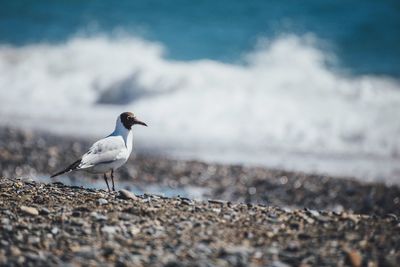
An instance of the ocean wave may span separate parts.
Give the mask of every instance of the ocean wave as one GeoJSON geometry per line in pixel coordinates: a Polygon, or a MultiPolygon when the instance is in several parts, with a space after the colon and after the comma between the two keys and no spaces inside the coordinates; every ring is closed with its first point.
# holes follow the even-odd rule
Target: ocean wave
{"type": "Polygon", "coordinates": [[[104,135],[114,126],[110,123],[120,111],[132,110],[150,125],[149,129],[137,131],[137,145],[151,149],[156,148],[169,152],[194,157],[243,162],[250,161],[267,165],[298,168],[324,170],[332,163],[335,169],[340,169],[338,158],[344,159],[351,158],[364,162],[353,167],[348,165],[346,175],[368,175],[365,169],[378,159],[389,162],[372,175],[391,176],[400,171],[394,166],[400,157],[400,82],[387,77],[363,76],[345,76],[327,67],[328,56],[316,46],[312,38],[288,35],[272,40],[264,41],[253,51],[243,56],[239,64],[224,63],[212,60],[179,61],[167,59],[163,45],[130,36],[111,39],[105,36],[89,37],[75,37],[62,44],[33,44],[20,47],[0,45],[0,102],[1,122],[44,128],[63,133],[85,135],[89,134],[104,135]],[[304,160],[304,155],[314,155],[315,160],[304,160]],[[379,172],[389,167],[389,172],[379,172]]]}

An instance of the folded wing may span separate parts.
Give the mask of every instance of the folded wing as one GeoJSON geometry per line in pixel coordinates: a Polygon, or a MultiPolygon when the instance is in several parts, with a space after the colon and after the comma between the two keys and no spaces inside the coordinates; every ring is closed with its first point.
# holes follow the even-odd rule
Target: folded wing
{"type": "Polygon", "coordinates": [[[126,149],[125,144],[122,138],[118,136],[109,136],[94,143],[87,153],[83,155],[80,163],[77,169],[87,169],[99,164],[104,164],[112,162],[119,159],[124,154],[126,149]]]}

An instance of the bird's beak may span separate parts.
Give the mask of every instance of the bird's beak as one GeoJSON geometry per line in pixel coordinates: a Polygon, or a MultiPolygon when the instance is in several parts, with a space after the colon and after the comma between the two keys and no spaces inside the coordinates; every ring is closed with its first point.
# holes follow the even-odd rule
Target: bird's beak
{"type": "Polygon", "coordinates": [[[135,118],[133,122],[133,124],[139,124],[147,127],[147,124],[139,120],[138,120],[135,118]]]}

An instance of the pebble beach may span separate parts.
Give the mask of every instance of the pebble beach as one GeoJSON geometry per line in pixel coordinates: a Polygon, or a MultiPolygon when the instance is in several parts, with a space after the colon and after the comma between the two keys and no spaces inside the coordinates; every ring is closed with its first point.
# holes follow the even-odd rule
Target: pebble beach
{"type": "Polygon", "coordinates": [[[45,183],[37,178],[47,176],[77,159],[90,145],[94,140],[63,137],[47,133],[7,128],[0,128],[0,201],[1,205],[0,264],[10,266],[39,266],[43,265],[86,266],[90,265],[151,266],[397,266],[400,261],[400,188],[396,185],[387,185],[379,183],[364,183],[349,177],[330,177],[325,175],[309,174],[250,166],[217,164],[194,161],[184,161],[138,152],[126,165],[116,172],[116,182],[117,192],[109,193],[102,189],[92,189],[89,184],[97,177],[79,173],[70,174],[72,180],[86,178],[88,186],[68,185],[62,178],[45,183]],[[162,191],[151,194],[134,194],[122,185],[143,186],[153,185],[178,191],[187,188],[201,188],[203,193],[199,196],[165,195],[162,191]]]}

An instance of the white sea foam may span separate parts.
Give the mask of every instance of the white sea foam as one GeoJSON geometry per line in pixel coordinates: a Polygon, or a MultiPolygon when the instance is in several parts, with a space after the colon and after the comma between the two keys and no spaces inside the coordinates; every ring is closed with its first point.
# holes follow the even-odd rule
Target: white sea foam
{"type": "Polygon", "coordinates": [[[122,37],[114,39],[99,37],[76,37],[63,44],[37,44],[20,47],[0,46],[0,108],[2,124],[11,123],[11,119],[18,119],[20,126],[43,128],[62,133],[85,135],[104,135],[114,127],[111,122],[120,111],[131,110],[151,126],[146,129],[137,129],[136,145],[143,149],[161,149],[165,153],[171,153],[177,156],[229,162],[244,162],[291,169],[351,175],[364,179],[383,179],[390,183],[400,183],[400,86],[398,82],[386,77],[340,75],[326,67],[327,56],[307,38],[286,36],[263,43],[254,51],[244,56],[242,64],[229,64],[211,60],[177,61],[165,59],[162,45],[131,37],[122,37]]]}

